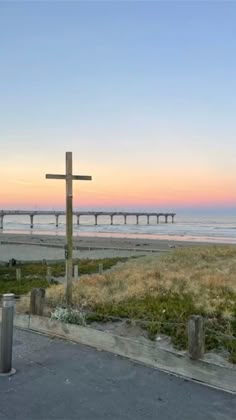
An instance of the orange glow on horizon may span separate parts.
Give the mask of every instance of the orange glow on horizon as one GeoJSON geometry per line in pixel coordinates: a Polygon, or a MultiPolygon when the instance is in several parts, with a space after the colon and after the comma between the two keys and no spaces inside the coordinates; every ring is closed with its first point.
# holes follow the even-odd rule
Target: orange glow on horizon
{"type": "MultiPolygon", "coordinates": [[[[236,180],[234,174],[225,173],[219,174],[204,168],[197,172],[197,168],[188,171],[186,176],[186,171],[173,169],[163,172],[159,169],[147,171],[148,174],[138,173],[131,168],[130,172],[110,167],[103,167],[90,171],[82,168],[82,173],[88,174],[92,173],[93,181],[74,181],[74,208],[87,207],[93,208],[100,207],[167,207],[202,206],[231,206],[236,205],[236,180]]],[[[36,208],[41,209],[45,208],[56,209],[65,207],[65,182],[58,180],[46,180],[44,174],[49,171],[44,171],[40,168],[28,168],[27,172],[19,171],[21,178],[17,174],[19,168],[15,167],[15,173],[7,169],[2,179],[8,180],[1,184],[1,208],[36,208]],[[31,175],[29,178],[29,170],[31,175]]],[[[60,169],[54,173],[61,173],[60,169]]]]}
{"type": "MultiPolygon", "coordinates": [[[[114,190],[109,189],[93,191],[80,190],[74,191],[73,197],[74,207],[124,207],[173,206],[194,206],[223,205],[236,205],[236,194],[229,188],[222,190],[215,191],[212,189],[209,191],[198,188],[192,188],[191,190],[174,188],[167,190],[163,188],[135,189],[126,187],[114,190]]],[[[39,189],[37,195],[31,189],[26,191],[20,188],[16,191],[2,194],[1,205],[2,208],[25,208],[32,208],[36,207],[43,208],[64,208],[65,204],[65,193],[64,188],[59,187],[51,189],[39,189]]]]}

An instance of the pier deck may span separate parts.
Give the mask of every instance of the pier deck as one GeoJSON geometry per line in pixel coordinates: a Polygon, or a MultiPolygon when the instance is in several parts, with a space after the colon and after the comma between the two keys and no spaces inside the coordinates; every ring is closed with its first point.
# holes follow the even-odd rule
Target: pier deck
{"type": "MultiPolygon", "coordinates": [[[[136,217],[136,224],[139,224],[141,216],[145,216],[148,224],[150,224],[150,217],[155,218],[158,225],[161,217],[165,218],[164,219],[165,223],[168,223],[168,219],[171,218],[171,222],[174,223],[174,218],[176,213],[150,212],[120,212],[98,211],[73,211],[73,215],[77,218],[77,225],[80,225],[80,216],[93,216],[95,225],[98,225],[98,218],[105,216],[110,217],[110,224],[113,225],[114,223],[114,217],[118,216],[122,216],[124,220],[124,224],[127,224],[127,218],[133,216],[131,217],[136,217]]],[[[0,229],[3,229],[4,219],[5,216],[29,216],[30,220],[30,227],[33,228],[34,226],[34,216],[55,216],[56,228],[59,224],[59,217],[66,215],[65,211],[29,210],[0,210],[0,229]]]]}

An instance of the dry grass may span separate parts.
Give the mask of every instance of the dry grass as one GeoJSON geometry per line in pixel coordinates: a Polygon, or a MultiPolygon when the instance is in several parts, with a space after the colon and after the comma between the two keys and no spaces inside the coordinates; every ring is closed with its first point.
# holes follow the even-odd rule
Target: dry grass
{"type": "MultiPolygon", "coordinates": [[[[220,310],[223,317],[228,318],[235,315],[236,295],[236,246],[208,246],[204,247],[181,248],[159,258],[154,256],[141,258],[136,260],[130,260],[118,269],[99,275],[83,275],[78,282],[74,282],[73,295],[74,305],[93,309],[101,305],[119,304],[131,299],[141,300],[149,296],[153,298],[168,293],[187,296],[191,296],[194,302],[194,306],[206,314],[216,313],[220,310]]],[[[47,291],[47,297],[51,305],[55,306],[63,302],[64,296],[64,287],[60,285],[51,287],[47,291]]]]}
{"type": "MultiPolygon", "coordinates": [[[[139,324],[148,331],[149,337],[154,339],[157,333],[162,333],[170,336],[174,345],[180,348],[186,348],[186,323],[189,316],[193,314],[200,314],[207,318],[206,348],[209,350],[214,349],[223,349],[229,351],[229,359],[236,364],[236,246],[205,246],[190,248],[180,248],[165,255],[146,257],[128,261],[122,265],[106,272],[102,275],[96,274],[81,276],[79,281],[73,281],[73,306],[79,309],[85,309],[87,322],[95,321],[103,321],[112,316],[139,320],[139,324]],[[234,337],[229,339],[221,334],[234,337]]],[[[55,307],[64,305],[64,285],[53,285],[46,290],[47,307],[49,311],[55,307]]]]}
{"type": "Polygon", "coordinates": [[[15,307],[16,312],[19,313],[27,313],[29,311],[30,305],[30,295],[24,295],[26,296],[21,296],[19,300],[16,300],[15,307]]]}

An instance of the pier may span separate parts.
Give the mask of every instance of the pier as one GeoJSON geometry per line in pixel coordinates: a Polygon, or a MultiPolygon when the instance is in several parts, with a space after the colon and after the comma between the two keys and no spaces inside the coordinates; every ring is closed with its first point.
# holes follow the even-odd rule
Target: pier
{"type": "MultiPolygon", "coordinates": [[[[97,225],[99,224],[99,219],[104,216],[110,217],[110,223],[111,225],[115,224],[113,219],[117,216],[123,216],[124,224],[128,224],[129,218],[134,216],[136,219],[136,224],[140,224],[140,217],[144,216],[148,225],[150,224],[150,219],[151,217],[155,219],[157,224],[162,220],[168,224],[169,218],[173,224],[176,213],[168,213],[146,212],[124,212],[88,211],[74,211],[72,215],[76,217],[77,225],[79,225],[81,216],[94,216],[94,224],[97,225]]],[[[59,224],[59,217],[66,215],[65,211],[49,211],[13,210],[0,210],[0,229],[3,229],[4,221],[4,216],[29,216],[29,222],[32,229],[34,226],[34,216],[55,216],[55,224],[57,228],[59,224]]]]}

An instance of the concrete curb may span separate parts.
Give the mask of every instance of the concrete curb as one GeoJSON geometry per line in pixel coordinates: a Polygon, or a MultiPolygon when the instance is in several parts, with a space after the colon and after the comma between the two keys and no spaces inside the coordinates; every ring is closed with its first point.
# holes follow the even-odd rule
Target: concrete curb
{"type": "MultiPolygon", "coordinates": [[[[184,377],[190,380],[198,381],[206,385],[220,389],[232,393],[236,393],[236,368],[226,367],[203,360],[194,361],[188,358],[187,356],[177,352],[168,351],[157,347],[157,344],[153,342],[147,343],[140,342],[136,339],[117,336],[113,334],[86,327],[70,324],[66,324],[49,318],[29,315],[15,314],[14,325],[17,327],[46,334],[51,336],[55,336],[116,354],[154,367],[169,373],[184,377]]],[[[0,312],[0,322],[1,320],[1,310],[0,312]]]]}

